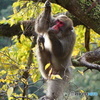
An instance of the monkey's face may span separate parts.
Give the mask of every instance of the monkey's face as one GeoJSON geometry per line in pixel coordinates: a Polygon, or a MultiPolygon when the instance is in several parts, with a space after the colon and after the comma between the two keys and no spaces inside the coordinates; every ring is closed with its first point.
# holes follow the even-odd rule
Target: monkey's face
{"type": "Polygon", "coordinates": [[[65,23],[64,22],[59,20],[58,18],[55,22],[56,24],[51,28],[59,32],[60,31],[63,26],[64,28],[65,23]]]}
{"type": "Polygon", "coordinates": [[[64,26],[60,27],[61,31],[67,31],[72,29],[73,24],[72,20],[65,15],[61,15],[56,18],[56,19],[60,21],[60,22],[64,24],[62,25],[64,26]]]}
{"type": "Polygon", "coordinates": [[[57,34],[62,31],[64,26],[65,26],[65,23],[62,21],[58,19],[56,20],[55,21],[54,27],[53,25],[51,28],[50,27],[48,31],[52,33],[57,34]]]}
{"type": "Polygon", "coordinates": [[[48,33],[52,34],[58,37],[59,38],[65,37],[65,36],[69,35],[70,31],[74,30],[73,29],[73,24],[71,20],[66,16],[65,15],[61,15],[56,18],[53,26],[49,28],[48,33]]]}

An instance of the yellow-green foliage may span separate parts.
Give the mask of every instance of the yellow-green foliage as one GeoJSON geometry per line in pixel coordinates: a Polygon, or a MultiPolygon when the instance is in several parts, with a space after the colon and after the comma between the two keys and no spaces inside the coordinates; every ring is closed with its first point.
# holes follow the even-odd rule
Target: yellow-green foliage
{"type": "Polygon", "coordinates": [[[52,11],[53,15],[61,13],[64,13],[65,12],[66,14],[67,10],[60,6],[56,4],[52,4],[52,11]]]}
{"type": "Polygon", "coordinates": [[[76,28],[75,26],[76,39],[75,48],[74,46],[73,56],[77,56],[78,54],[81,55],[81,53],[85,51],[84,44],[84,38],[85,28],[82,26],[77,26],[76,28]]]}
{"type": "MultiPolygon", "coordinates": [[[[75,27],[76,37],[76,41],[73,53],[73,57],[74,56],[80,55],[80,57],[82,53],[85,52],[86,52],[86,50],[84,46],[85,42],[85,34],[86,28],[82,25],[75,27]]],[[[91,28],[90,33],[90,45],[89,43],[90,47],[90,50],[92,50],[98,47],[100,47],[100,35],[96,34],[91,28]]]]}
{"type": "MultiPolygon", "coordinates": [[[[32,41],[24,36],[25,35],[21,35],[20,39],[19,40],[17,36],[15,36],[11,39],[15,42],[15,44],[9,47],[6,47],[0,50],[0,83],[4,83],[2,84],[4,85],[0,86],[0,93],[4,92],[8,94],[9,99],[16,100],[12,97],[14,96],[17,97],[22,96],[23,90],[23,88],[19,85],[25,83],[25,84],[29,84],[29,81],[22,77],[23,73],[27,70],[27,66],[28,59],[31,48],[31,45],[32,41]],[[13,88],[15,87],[18,86],[18,90],[19,94],[18,94],[14,92],[13,94],[14,89],[13,88]]],[[[0,23],[9,23],[12,25],[17,23],[20,21],[26,20],[30,20],[32,18],[36,18],[44,8],[42,3],[36,3],[32,1],[27,1],[27,0],[25,1],[18,1],[16,2],[12,5],[13,7],[14,14],[10,16],[9,15],[10,19],[6,20],[2,20],[0,23]]],[[[84,42],[84,34],[86,29],[82,25],[80,26],[75,27],[76,37],[76,43],[73,52],[73,56],[81,55],[84,51],[85,53],[84,42]]],[[[32,65],[28,67],[29,68],[28,70],[29,74],[29,78],[33,83],[38,81],[40,79],[40,75],[38,70],[36,58],[34,52],[35,52],[35,48],[32,48],[33,52],[33,63],[30,64],[32,65]]],[[[96,47],[100,46],[100,35],[96,34],[92,29],[90,35],[91,35],[90,40],[90,46],[91,50],[96,47]]],[[[59,6],[55,4],[52,4],[53,9],[52,10],[53,14],[57,14],[59,13],[66,12],[66,10],[59,6]]],[[[28,94],[28,95],[31,99],[32,95],[36,100],[38,98],[34,93],[32,94],[28,94]]],[[[23,26],[21,26],[21,27],[23,31],[23,26]]],[[[58,76],[54,77],[56,78],[60,77],[58,76]]],[[[17,100],[21,100],[23,99],[19,99],[17,100]]]]}
{"type": "Polygon", "coordinates": [[[12,6],[13,8],[13,14],[9,16],[9,19],[7,20],[5,19],[0,22],[1,23],[10,23],[11,27],[13,24],[19,23],[17,22],[22,21],[33,19],[31,18],[36,18],[36,16],[44,9],[40,9],[44,6],[43,5],[42,3],[35,3],[32,1],[16,1],[18,2],[14,2],[12,6]]]}
{"type": "MultiPolygon", "coordinates": [[[[13,8],[13,14],[9,16],[9,19],[8,20],[4,19],[5,20],[0,21],[0,23],[8,23],[12,26],[14,24],[18,23],[20,21],[24,21],[36,18],[44,9],[44,4],[39,2],[37,3],[36,3],[32,1],[16,1],[18,2],[14,2],[12,6],[13,8]]],[[[58,5],[54,4],[52,4],[52,13],[54,14],[63,13],[61,12],[66,12],[66,9],[65,9],[58,5]]]]}
{"type": "Polygon", "coordinates": [[[91,34],[90,41],[90,48],[92,49],[96,49],[94,48],[100,47],[100,35],[95,33],[91,28],[91,31],[90,36],[91,34]]]}
{"type": "MultiPolygon", "coordinates": [[[[18,84],[22,84],[22,83],[29,84],[29,83],[30,82],[22,77],[23,73],[27,70],[26,66],[27,68],[28,59],[30,50],[31,50],[31,43],[32,43],[30,39],[27,38],[23,35],[22,34],[20,38],[19,41],[17,36],[15,36],[11,39],[15,42],[15,44],[9,47],[6,47],[0,50],[0,83],[1,81],[4,85],[1,87],[0,88],[0,94],[2,91],[6,91],[5,92],[9,90],[9,87],[14,87],[18,84]]],[[[37,82],[40,78],[40,75],[38,69],[36,58],[34,52],[35,52],[35,48],[32,49],[33,51],[33,63],[31,63],[31,66],[28,66],[29,78],[29,79],[34,82],[33,83],[37,82]]],[[[19,85],[19,89],[20,93],[23,93],[23,91],[20,91],[24,89],[19,85]]],[[[13,95],[15,96],[17,95],[14,95],[12,92],[12,96],[13,95]]],[[[10,93],[8,93],[9,94],[10,96],[10,93]]]]}

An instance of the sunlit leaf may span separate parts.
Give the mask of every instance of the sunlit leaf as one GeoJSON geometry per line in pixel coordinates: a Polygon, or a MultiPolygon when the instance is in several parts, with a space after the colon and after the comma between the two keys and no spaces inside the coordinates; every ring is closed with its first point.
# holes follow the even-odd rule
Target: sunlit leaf
{"type": "Polygon", "coordinates": [[[36,73],[33,77],[33,82],[36,82],[37,80],[37,75],[36,73]]]}
{"type": "Polygon", "coordinates": [[[82,75],[84,75],[83,71],[78,70],[78,72],[82,75]]]}
{"type": "Polygon", "coordinates": [[[51,75],[51,78],[49,79],[57,79],[55,78],[59,79],[62,79],[60,75],[51,75]]]}
{"type": "Polygon", "coordinates": [[[4,75],[6,72],[7,71],[4,70],[0,71],[0,75],[4,75]]]}
{"type": "Polygon", "coordinates": [[[20,69],[25,69],[25,65],[20,65],[20,69]]]}
{"type": "Polygon", "coordinates": [[[33,97],[38,100],[39,99],[37,95],[36,94],[32,94],[32,98],[33,97]]]}
{"type": "Polygon", "coordinates": [[[87,100],[86,96],[83,96],[81,100],[87,100]]]}
{"type": "Polygon", "coordinates": [[[7,93],[8,99],[9,99],[13,92],[13,87],[9,87],[7,91],[7,93]]]}
{"type": "Polygon", "coordinates": [[[20,37],[20,41],[22,42],[25,41],[26,38],[24,34],[23,33],[20,37]]]}
{"type": "Polygon", "coordinates": [[[78,49],[74,49],[73,54],[72,52],[72,56],[77,56],[79,54],[80,50],[78,49]]]}
{"type": "Polygon", "coordinates": [[[84,91],[82,90],[79,91],[82,93],[84,93],[84,91]]]}
{"type": "Polygon", "coordinates": [[[51,64],[49,62],[47,65],[46,63],[45,70],[49,68],[51,64]]]}
{"type": "Polygon", "coordinates": [[[15,7],[19,6],[20,4],[20,2],[14,2],[12,6],[15,7]]]}
{"type": "Polygon", "coordinates": [[[23,25],[20,25],[20,26],[22,30],[23,32],[24,30],[24,29],[23,25]]]}
{"type": "Polygon", "coordinates": [[[3,83],[6,81],[4,79],[0,79],[0,82],[3,83]]]}
{"type": "Polygon", "coordinates": [[[28,85],[28,81],[24,78],[23,78],[20,80],[24,83],[28,85]]]}
{"type": "Polygon", "coordinates": [[[77,69],[73,66],[69,66],[73,69],[77,69]]]}

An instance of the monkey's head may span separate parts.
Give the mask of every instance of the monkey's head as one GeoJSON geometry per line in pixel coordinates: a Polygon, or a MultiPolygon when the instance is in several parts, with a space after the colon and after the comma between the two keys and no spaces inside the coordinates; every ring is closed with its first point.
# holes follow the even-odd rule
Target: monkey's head
{"type": "Polygon", "coordinates": [[[72,29],[73,25],[73,24],[72,20],[65,15],[61,15],[57,17],[56,20],[59,20],[59,24],[62,23],[63,25],[64,26],[59,26],[60,29],[61,27],[61,29],[66,31],[70,29],[72,29]]]}
{"type": "Polygon", "coordinates": [[[56,19],[62,22],[63,24],[64,22],[64,26],[67,28],[71,26],[73,26],[73,24],[72,20],[65,15],[61,15],[56,18],[56,19]]]}
{"type": "Polygon", "coordinates": [[[71,31],[73,28],[73,23],[71,19],[64,15],[61,15],[56,18],[55,19],[55,25],[53,26],[49,29],[49,32],[56,33],[56,34],[63,33],[61,34],[68,32],[66,31],[71,31]]]}

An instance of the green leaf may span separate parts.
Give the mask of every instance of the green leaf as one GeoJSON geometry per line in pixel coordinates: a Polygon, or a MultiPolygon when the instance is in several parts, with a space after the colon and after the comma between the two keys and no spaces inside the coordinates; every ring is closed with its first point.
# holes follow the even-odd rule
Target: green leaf
{"type": "Polygon", "coordinates": [[[61,79],[63,78],[59,75],[51,75],[51,79],[57,79],[55,78],[59,79],[61,79]]]}
{"type": "Polygon", "coordinates": [[[22,30],[23,32],[24,30],[24,29],[23,25],[20,25],[20,26],[22,30]]]}
{"type": "Polygon", "coordinates": [[[14,89],[12,88],[14,87],[9,87],[8,91],[7,89],[7,92],[8,100],[12,94],[14,89]]]}
{"type": "Polygon", "coordinates": [[[50,67],[51,64],[49,62],[47,65],[46,63],[45,70],[50,67]]]}
{"type": "Polygon", "coordinates": [[[83,71],[78,70],[79,73],[84,76],[84,75],[83,71]]]}
{"type": "Polygon", "coordinates": [[[77,69],[73,66],[69,66],[73,69],[77,69]]]}

